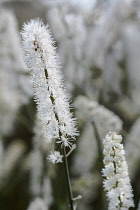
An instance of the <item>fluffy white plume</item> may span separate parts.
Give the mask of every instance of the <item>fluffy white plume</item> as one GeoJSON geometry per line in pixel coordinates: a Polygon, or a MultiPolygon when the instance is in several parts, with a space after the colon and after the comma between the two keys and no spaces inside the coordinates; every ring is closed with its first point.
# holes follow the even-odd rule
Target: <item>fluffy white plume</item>
{"type": "MultiPolygon", "coordinates": [[[[58,56],[56,53],[56,48],[54,47],[55,43],[47,26],[44,25],[43,22],[38,19],[32,20],[26,24],[24,24],[23,31],[21,32],[23,40],[24,58],[26,64],[32,76],[31,79],[34,89],[35,100],[37,104],[38,116],[42,124],[44,136],[49,140],[54,139],[59,139],[59,143],[65,146],[70,146],[69,139],[75,139],[75,137],[78,133],[76,127],[76,121],[73,115],[70,111],[69,98],[67,94],[66,95],[66,90],[63,83],[63,77],[61,72],[60,63],[58,56]]],[[[57,152],[52,152],[50,157],[51,157],[52,162],[59,162],[57,157],[57,161],[54,161],[54,157],[57,152]]],[[[59,158],[60,163],[61,162],[61,158],[59,158]]]]}

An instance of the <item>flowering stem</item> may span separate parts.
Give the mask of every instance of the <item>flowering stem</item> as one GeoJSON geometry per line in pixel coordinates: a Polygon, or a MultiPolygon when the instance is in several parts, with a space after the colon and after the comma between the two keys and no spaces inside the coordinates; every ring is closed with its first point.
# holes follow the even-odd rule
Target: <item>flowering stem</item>
{"type": "Polygon", "coordinates": [[[69,198],[70,206],[71,210],[74,210],[73,205],[73,197],[72,192],[70,179],[68,165],[66,153],[65,146],[63,146],[63,150],[64,160],[64,166],[66,178],[68,190],[69,198]]]}
{"type": "MultiPolygon", "coordinates": [[[[73,199],[71,187],[69,172],[68,168],[67,157],[65,149],[65,146],[63,146],[64,163],[65,172],[66,176],[67,183],[69,196],[69,199],[71,210],[73,210],[73,202],[72,198],[73,199]]],[[[50,97],[52,104],[56,103],[55,102],[55,98],[54,100],[53,93],[50,97]]],[[[48,73],[46,68],[44,69],[45,73],[46,81],[48,78],[48,73]]],[[[57,121],[58,120],[59,123],[59,118],[56,112],[55,113],[55,117],[57,121]]],[[[60,129],[59,131],[59,135],[62,136],[60,129]]]]}

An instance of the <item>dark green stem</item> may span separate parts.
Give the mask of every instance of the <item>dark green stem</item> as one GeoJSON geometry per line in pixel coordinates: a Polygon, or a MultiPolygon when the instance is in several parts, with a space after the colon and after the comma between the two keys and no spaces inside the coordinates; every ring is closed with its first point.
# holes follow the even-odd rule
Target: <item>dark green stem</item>
{"type": "Polygon", "coordinates": [[[70,206],[71,210],[74,210],[73,205],[73,197],[72,192],[70,179],[68,165],[66,153],[65,147],[63,145],[63,149],[64,161],[64,166],[66,178],[68,191],[69,197],[70,206]]]}
{"type": "Polygon", "coordinates": [[[98,130],[94,121],[92,121],[92,124],[94,129],[95,137],[97,144],[98,151],[100,164],[100,170],[102,170],[103,166],[103,148],[101,142],[101,141],[98,130]]]}
{"type": "Polygon", "coordinates": [[[139,208],[140,196],[140,192],[139,194],[135,204],[135,208],[133,209],[138,210],[139,208]]]}
{"type": "MultiPolygon", "coordinates": [[[[99,160],[98,167],[99,171],[101,171],[104,165],[103,164],[103,148],[102,143],[100,138],[98,129],[95,122],[93,120],[92,123],[94,131],[95,137],[97,143],[97,147],[99,156],[99,160]]],[[[103,186],[101,183],[99,190],[99,194],[100,204],[102,207],[102,208],[106,209],[107,208],[106,205],[107,207],[106,199],[104,193],[103,186]],[[102,199],[102,203],[101,201],[102,199]]],[[[101,178],[102,180],[102,175],[101,178]]]]}

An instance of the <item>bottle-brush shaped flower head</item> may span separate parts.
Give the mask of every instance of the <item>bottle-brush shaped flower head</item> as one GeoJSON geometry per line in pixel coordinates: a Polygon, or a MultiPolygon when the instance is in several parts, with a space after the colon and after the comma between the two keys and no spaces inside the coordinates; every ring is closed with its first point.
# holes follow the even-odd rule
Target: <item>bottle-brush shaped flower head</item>
{"type": "Polygon", "coordinates": [[[133,199],[133,195],[129,177],[127,164],[125,158],[125,154],[123,146],[121,143],[122,139],[122,135],[118,135],[114,132],[109,132],[103,141],[104,148],[103,152],[104,156],[104,168],[102,171],[104,178],[105,176],[104,183],[104,187],[107,192],[107,196],[109,201],[109,210],[118,210],[118,209],[122,210],[126,210],[134,206],[133,199]]]}
{"type": "MultiPolygon", "coordinates": [[[[45,26],[41,20],[37,19],[33,20],[24,25],[21,34],[23,39],[23,43],[24,59],[27,66],[31,74],[31,80],[33,84],[34,92],[34,98],[36,102],[37,106],[38,115],[40,120],[42,124],[43,132],[47,140],[54,140],[63,146],[71,147],[71,140],[74,140],[76,135],[79,135],[76,126],[76,120],[71,112],[70,113],[69,97],[66,92],[66,89],[63,83],[63,76],[61,71],[60,62],[56,50],[55,43],[53,39],[50,31],[47,26],[45,26]]],[[[58,159],[61,160],[61,158],[58,159]]]]}

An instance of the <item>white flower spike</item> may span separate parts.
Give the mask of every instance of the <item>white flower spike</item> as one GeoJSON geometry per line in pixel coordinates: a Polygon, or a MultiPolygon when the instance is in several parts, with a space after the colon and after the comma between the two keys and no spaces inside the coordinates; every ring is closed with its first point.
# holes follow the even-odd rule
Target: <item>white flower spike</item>
{"type": "Polygon", "coordinates": [[[106,136],[104,140],[103,139],[104,149],[103,153],[104,155],[104,163],[105,167],[102,171],[104,178],[105,176],[104,183],[104,187],[107,192],[107,196],[109,201],[109,210],[126,210],[130,208],[130,207],[134,207],[133,197],[132,188],[130,184],[130,181],[128,173],[128,169],[127,164],[125,158],[125,154],[123,146],[121,143],[122,139],[122,135],[118,135],[114,132],[109,132],[106,136]]]}
{"type": "Polygon", "coordinates": [[[31,80],[33,84],[34,92],[34,96],[37,106],[38,113],[39,119],[42,125],[43,133],[47,140],[55,140],[65,147],[71,147],[72,145],[71,141],[75,140],[75,136],[79,134],[76,127],[76,120],[73,115],[70,111],[69,97],[66,93],[66,89],[63,83],[63,78],[60,65],[60,61],[56,52],[56,47],[53,47],[55,43],[48,27],[44,25],[42,21],[38,19],[35,19],[25,24],[21,33],[23,40],[24,59],[27,66],[31,74],[31,80]]]}
{"type": "Polygon", "coordinates": [[[56,151],[52,152],[51,150],[51,153],[47,159],[54,164],[57,163],[62,162],[62,160],[63,156],[59,154],[61,153],[58,151],[56,151]]]}

